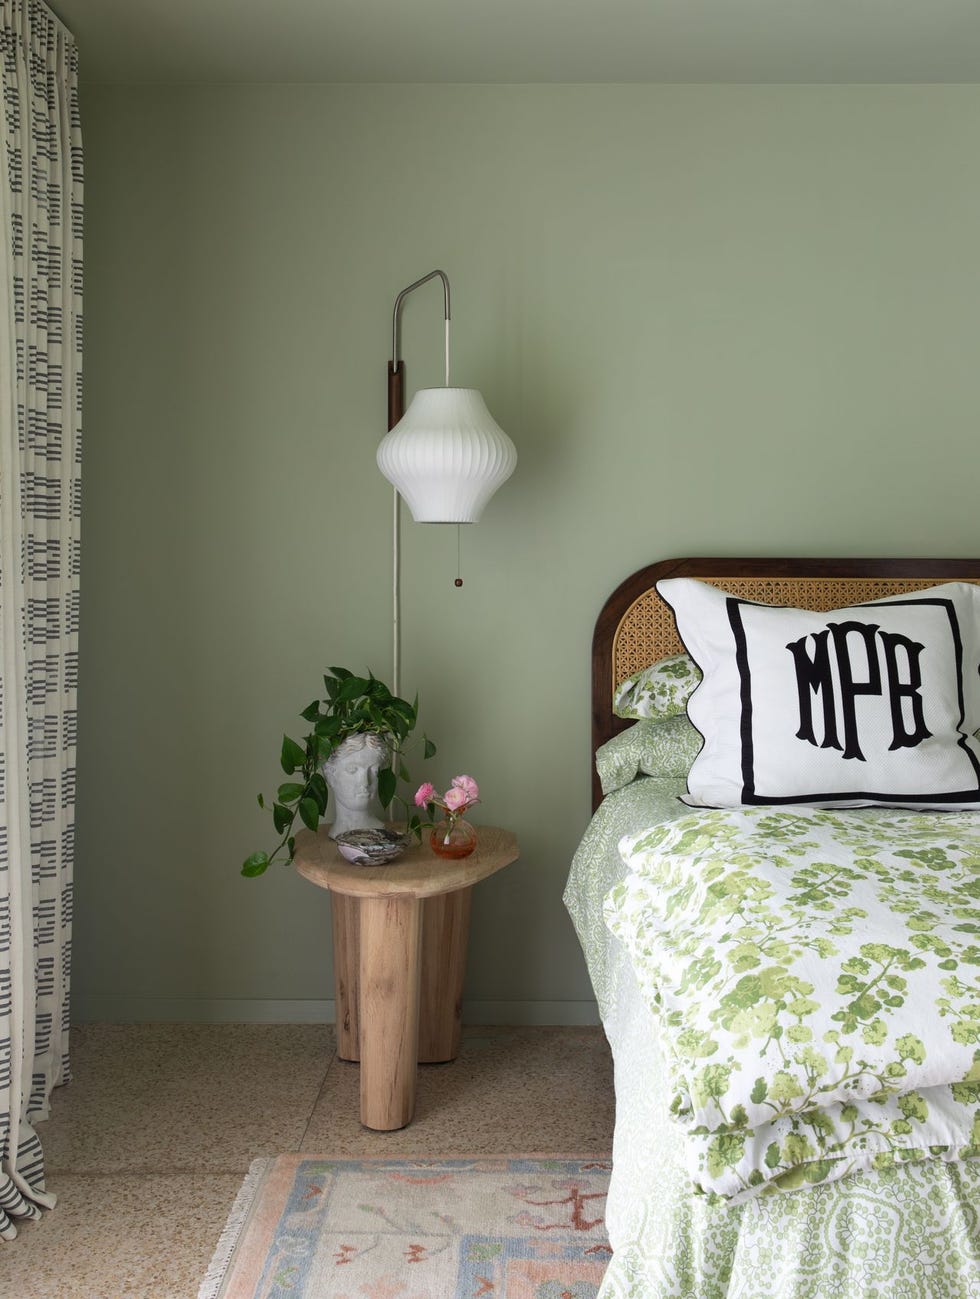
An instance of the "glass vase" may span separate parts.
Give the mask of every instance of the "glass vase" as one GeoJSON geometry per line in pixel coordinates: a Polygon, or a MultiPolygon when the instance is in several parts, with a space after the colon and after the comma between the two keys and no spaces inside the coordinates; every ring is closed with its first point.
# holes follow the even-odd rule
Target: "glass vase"
{"type": "Polygon", "coordinates": [[[478,841],[475,828],[464,819],[458,818],[452,823],[447,817],[433,827],[430,837],[431,848],[438,856],[450,859],[460,859],[472,854],[478,841]]]}

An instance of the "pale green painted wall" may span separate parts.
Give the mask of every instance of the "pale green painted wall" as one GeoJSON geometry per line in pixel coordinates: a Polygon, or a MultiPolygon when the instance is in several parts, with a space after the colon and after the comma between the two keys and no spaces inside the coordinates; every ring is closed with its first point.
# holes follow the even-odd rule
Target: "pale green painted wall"
{"type": "MultiPolygon", "coordinates": [[[[606,594],[641,563],[681,554],[976,554],[980,372],[980,87],[282,87],[164,89],[90,89],[83,102],[88,167],[83,617],[75,994],[79,1017],[297,1016],[330,995],[327,898],[288,871],[242,881],[239,860],[269,837],[253,793],[276,783],[278,739],[335,661],[389,673],[389,490],[373,463],[385,416],[384,380],[393,295],[437,264],[453,279],[455,381],[479,387],[520,450],[519,470],[464,539],[465,588],[455,592],[455,535],[444,529],[405,525],[405,685],[422,693],[424,724],[442,745],[433,778],[471,771],[485,789],[482,817],[517,829],[523,860],[477,891],[467,995],[486,1015],[575,1016],[591,992],[559,895],[588,811],[588,678],[591,626],[606,594]]],[[[434,286],[407,303],[404,336],[411,387],[440,382],[440,299],[434,286]]]]}

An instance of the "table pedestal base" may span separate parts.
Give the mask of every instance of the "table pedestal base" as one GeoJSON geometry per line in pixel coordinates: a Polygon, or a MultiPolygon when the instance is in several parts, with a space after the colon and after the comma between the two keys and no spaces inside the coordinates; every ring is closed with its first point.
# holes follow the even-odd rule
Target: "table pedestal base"
{"type": "Polygon", "coordinates": [[[293,861],[298,873],[332,894],[338,1053],[341,1059],[361,1062],[361,1121],[368,1127],[385,1131],[405,1126],[413,1117],[417,1062],[435,1063],[453,1060],[460,1050],[462,993],[473,886],[518,859],[518,844],[512,831],[481,825],[475,850],[462,860],[440,858],[425,841],[410,845],[397,861],[384,866],[363,868],[344,859],[330,836],[330,826],[323,823],[315,833],[305,828],[297,834],[293,861]]]}
{"type": "Polygon", "coordinates": [[[461,1009],[472,887],[419,900],[409,895],[358,897],[332,893],[335,985],[339,1058],[361,1063],[361,1122],[375,1130],[390,1130],[407,1125],[414,1111],[416,1063],[446,1062],[458,1056],[461,1034],[461,1009]]]}

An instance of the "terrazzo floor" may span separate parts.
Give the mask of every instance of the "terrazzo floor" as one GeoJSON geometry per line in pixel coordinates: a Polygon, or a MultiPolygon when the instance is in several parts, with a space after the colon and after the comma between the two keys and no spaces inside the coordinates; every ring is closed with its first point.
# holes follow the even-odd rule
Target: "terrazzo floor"
{"type": "Polygon", "coordinates": [[[193,1299],[243,1177],[254,1158],[295,1151],[360,1157],[500,1155],[515,1153],[604,1154],[611,1149],[613,1118],[612,1067],[605,1039],[599,1028],[475,1028],[464,1031],[461,1054],[452,1064],[420,1066],[415,1120],[408,1128],[385,1134],[368,1131],[358,1121],[358,1066],[338,1060],[332,1027],[311,1025],[88,1025],[72,1030],[73,1083],[54,1092],[51,1118],[38,1128],[45,1152],[48,1188],[60,1197],[56,1208],[0,1248],[1,1299],[193,1299]]]}

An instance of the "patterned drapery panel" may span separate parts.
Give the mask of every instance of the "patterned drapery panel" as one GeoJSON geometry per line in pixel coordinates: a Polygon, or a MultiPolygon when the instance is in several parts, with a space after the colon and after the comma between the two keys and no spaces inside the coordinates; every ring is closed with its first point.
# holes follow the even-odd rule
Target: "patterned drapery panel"
{"type": "Polygon", "coordinates": [[[74,833],[80,480],[82,163],[77,91],[77,51],[72,37],[41,0],[0,0],[0,82],[3,120],[0,130],[0,1239],[13,1238],[16,1220],[35,1217],[54,1200],[45,1190],[42,1151],[32,1122],[46,1116],[51,1089],[68,1078],[68,1009],[74,833]]]}

